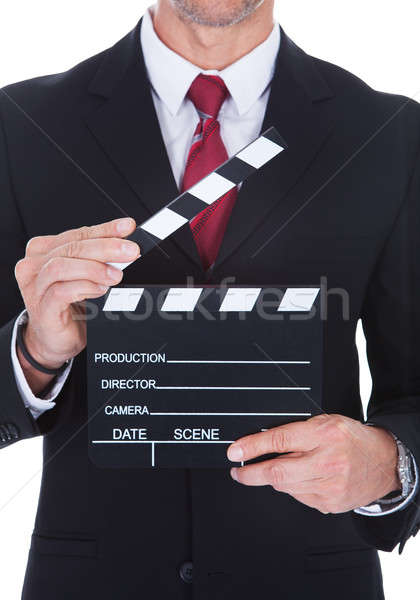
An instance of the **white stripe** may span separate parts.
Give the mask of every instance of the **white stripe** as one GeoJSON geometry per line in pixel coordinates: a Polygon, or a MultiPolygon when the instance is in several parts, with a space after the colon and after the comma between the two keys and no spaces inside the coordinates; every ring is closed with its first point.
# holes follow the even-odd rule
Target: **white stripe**
{"type": "Polygon", "coordinates": [[[246,162],[255,168],[258,169],[284,150],[284,148],[268,139],[263,137],[260,137],[243,150],[237,154],[238,158],[246,162]]]}
{"type": "Polygon", "coordinates": [[[110,291],[102,311],[122,311],[131,312],[135,310],[144,291],[144,288],[114,288],[110,291]]]}
{"type": "Polygon", "coordinates": [[[171,288],[169,290],[161,310],[164,312],[180,311],[184,312],[193,311],[204,288],[171,288]]]}
{"type": "Polygon", "coordinates": [[[230,190],[237,186],[236,184],[225,178],[214,171],[187,191],[209,205],[221,197],[230,190]]]}
{"type": "Polygon", "coordinates": [[[278,311],[285,312],[306,312],[310,311],[319,292],[319,288],[288,288],[285,293],[279,306],[278,311]]]}
{"type": "Polygon", "coordinates": [[[261,288],[229,288],[220,307],[220,312],[230,312],[234,311],[243,312],[248,312],[252,310],[261,291],[261,288]]]}
{"type": "Polygon", "coordinates": [[[165,207],[141,225],[141,228],[153,235],[161,240],[165,239],[175,231],[188,222],[188,220],[170,209],[165,207]]]}
{"type": "Polygon", "coordinates": [[[123,270],[135,261],[130,261],[132,262],[124,263],[106,263],[118,269],[123,270]]]}

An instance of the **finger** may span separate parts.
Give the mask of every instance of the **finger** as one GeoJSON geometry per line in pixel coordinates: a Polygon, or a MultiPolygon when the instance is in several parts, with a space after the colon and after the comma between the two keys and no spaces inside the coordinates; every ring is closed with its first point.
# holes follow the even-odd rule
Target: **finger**
{"type": "Polygon", "coordinates": [[[49,287],[41,302],[41,310],[46,310],[50,314],[57,311],[60,312],[67,309],[70,304],[82,301],[88,299],[98,298],[106,294],[109,288],[106,286],[100,285],[87,280],[75,280],[77,281],[56,282],[49,287]]]}
{"type": "Polygon", "coordinates": [[[41,254],[46,254],[55,248],[74,241],[79,241],[91,239],[114,237],[120,238],[125,237],[134,231],[136,224],[133,218],[122,218],[96,225],[83,227],[66,231],[57,235],[41,236],[32,238],[28,243],[26,249],[26,255],[31,256],[41,254]]]}
{"type": "Polygon", "coordinates": [[[91,239],[79,241],[73,241],[55,248],[48,254],[41,254],[28,256],[18,262],[15,268],[15,276],[21,288],[27,286],[40,271],[43,266],[52,258],[61,257],[87,259],[106,263],[111,262],[130,262],[136,260],[140,254],[139,246],[133,242],[116,238],[101,238],[99,239],[91,239]]]}
{"type": "Polygon", "coordinates": [[[304,422],[297,422],[291,423],[274,428],[255,434],[243,437],[228,448],[228,456],[229,460],[236,462],[246,461],[270,453],[280,453],[296,451],[309,451],[317,447],[318,441],[314,428],[309,420],[304,422]]]}
{"type": "Polygon", "coordinates": [[[57,282],[65,281],[88,280],[101,285],[110,286],[118,284],[121,280],[123,275],[122,271],[111,266],[95,261],[61,257],[56,257],[49,260],[41,269],[36,282],[36,293],[38,297],[43,296],[51,285],[57,282]]]}
{"type": "Polygon", "coordinates": [[[57,247],[52,250],[47,256],[51,258],[59,256],[70,258],[75,258],[93,260],[106,263],[111,262],[130,262],[136,260],[140,254],[140,248],[135,242],[114,238],[100,238],[98,239],[92,239],[72,241],[57,247]]]}
{"type": "Polygon", "coordinates": [[[271,485],[280,491],[287,491],[305,484],[305,489],[309,491],[313,486],[313,482],[318,476],[314,468],[314,461],[311,455],[297,458],[291,457],[287,457],[277,458],[232,469],[231,474],[236,481],[245,485],[258,486],[271,485]]]}
{"type": "Polygon", "coordinates": [[[35,278],[39,271],[44,261],[39,258],[41,257],[25,257],[17,262],[15,266],[15,277],[20,289],[23,290],[35,278]]]}

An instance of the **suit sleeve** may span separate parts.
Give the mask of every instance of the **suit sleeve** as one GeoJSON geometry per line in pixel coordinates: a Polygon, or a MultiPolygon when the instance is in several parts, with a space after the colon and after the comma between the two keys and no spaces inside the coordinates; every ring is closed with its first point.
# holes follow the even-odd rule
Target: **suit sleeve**
{"type": "Polygon", "coordinates": [[[14,275],[14,267],[16,263],[25,254],[26,235],[14,198],[13,185],[11,177],[4,123],[0,112],[0,284],[1,288],[0,317],[0,369],[1,377],[0,420],[0,448],[22,439],[32,437],[40,433],[39,429],[29,410],[25,406],[17,387],[11,357],[11,342],[14,323],[16,318],[23,308],[23,302],[14,275]]]}
{"type": "MultiPolygon", "coordinates": [[[[417,158],[405,199],[374,271],[366,296],[362,313],[362,321],[367,343],[367,353],[373,384],[368,410],[367,420],[394,433],[412,453],[417,464],[420,465],[420,157],[417,158]]],[[[361,535],[370,543],[379,549],[389,551],[399,544],[401,553],[406,541],[420,529],[420,492],[404,510],[376,519],[354,514],[355,521],[361,535]]]]}

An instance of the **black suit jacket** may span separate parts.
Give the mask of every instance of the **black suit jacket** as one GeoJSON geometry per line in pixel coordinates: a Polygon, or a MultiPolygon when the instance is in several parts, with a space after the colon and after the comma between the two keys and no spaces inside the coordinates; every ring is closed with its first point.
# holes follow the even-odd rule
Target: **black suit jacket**
{"type": "MultiPolygon", "coordinates": [[[[105,221],[128,213],[140,223],[177,194],[150,93],[141,52],[138,27],[112,48],[63,73],[9,86],[0,95],[2,125],[0,145],[0,259],[2,286],[0,343],[2,383],[0,418],[6,442],[17,428],[19,440],[44,433],[44,470],[40,498],[23,595],[24,600],[63,600],[79,598],[162,598],[203,600],[264,597],[341,599],[383,597],[380,568],[375,547],[388,550],[405,541],[419,529],[420,514],[416,503],[391,516],[370,519],[351,513],[325,516],[268,487],[250,488],[232,482],[228,470],[136,469],[110,470],[93,467],[87,455],[85,355],[79,356],[56,407],[35,422],[24,407],[15,385],[10,358],[10,342],[13,320],[23,306],[12,271],[29,238],[105,221]],[[190,559],[194,564],[191,584],[188,569],[179,568],[190,559]]],[[[369,420],[394,432],[412,451],[420,465],[420,270],[419,266],[420,112],[417,104],[405,98],[379,93],[342,69],[306,55],[284,33],[263,128],[275,125],[289,145],[288,151],[252,177],[241,189],[210,283],[234,276],[237,284],[317,284],[325,277],[329,291],[325,335],[324,410],[362,420],[355,335],[357,320],[363,318],[374,385],[369,408],[369,420]],[[341,288],[349,292],[349,316],[343,318],[341,288]]],[[[156,249],[125,271],[125,283],[183,284],[189,274],[198,284],[205,281],[188,226],[156,249]]]]}

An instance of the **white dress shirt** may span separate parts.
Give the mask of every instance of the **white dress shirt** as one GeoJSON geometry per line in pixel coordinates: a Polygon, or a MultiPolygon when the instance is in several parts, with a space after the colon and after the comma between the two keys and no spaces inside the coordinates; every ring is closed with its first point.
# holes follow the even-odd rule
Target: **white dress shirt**
{"type": "Polygon", "coordinates": [[[221,135],[229,157],[233,155],[260,135],[270,90],[270,84],[274,73],[276,57],[280,47],[280,28],[277,23],[266,40],[249,53],[222,71],[210,70],[202,70],[171,50],[160,40],[155,31],[149,11],[147,11],[143,19],[141,30],[141,43],[147,71],[152,89],[152,95],[162,134],[176,183],[180,188],[190,147],[199,118],[194,105],[186,96],[191,84],[199,74],[216,75],[222,78],[231,94],[223,104],[218,115],[221,135]]]}
{"type": "MultiPolygon", "coordinates": [[[[281,29],[276,23],[267,39],[246,55],[221,71],[200,69],[167,47],[159,38],[154,29],[151,14],[147,11],[143,19],[141,29],[141,44],[152,93],[154,105],[176,184],[181,187],[185,166],[195,130],[199,121],[197,112],[193,104],[186,96],[192,82],[199,74],[216,75],[222,78],[230,93],[221,108],[218,117],[221,135],[229,157],[258,137],[261,131],[270,91],[270,84],[274,74],[275,64],[281,41],[281,29]]],[[[57,379],[48,396],[41,399],[34,396],[25,378],[16,353],[16,329],[27,317],[23,312],[16,321],[13,333],[11,355],[17,386],[25,405],[36,419],[46,411],[55,407],[55,400],[59,394],[71,370],[71,364],[57,379]]],[[[388,510],[360,509],[363,514],[372,515],[387,514],[403,507],[399,505],[388,510]]],[[[402,504],[408,504],[409,499],[402,504]]]]}

